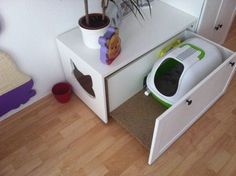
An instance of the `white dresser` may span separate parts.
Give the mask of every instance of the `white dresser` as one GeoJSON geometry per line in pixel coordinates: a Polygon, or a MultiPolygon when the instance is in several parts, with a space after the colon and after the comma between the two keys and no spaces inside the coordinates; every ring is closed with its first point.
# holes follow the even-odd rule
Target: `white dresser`
{"type": "MultiPolygon", "coordinates": [[[[121,53],[111,65],[104,65],[99,58],[99,50],[93,50],[86,47],[82,42],[80,30],[76,28],[62,34],[57,38],[57,42],[66,78],[72,84],[73,89],[77,96],[91,108],[104,123],[108,123],[110,113],[135,95],[143,89],[143,79],[149,72],[157,59],[156,54],[163,48],[178,38],[184,40],[193,37],[202,37],[190,31],[196,22],[196,18],[161,1],[155,1],[152,6],[152,19],[147,15],[145,21],[138,21],[132,14],[124,19],[120,27],[121,46],[122,48],[121,53]]],[[[151,141],[150,151],[148,163],[151,164],[207,110],[225,91],[234,73],[236,58],[236,54],[229,50],[215,43],[203,38],[217,47],[221,52],[225,61],[169,109],[165,111],[160,115],[156,115],[153,124],[153,132],[150,137],[151,141]],[[191,105],[185,100],[191,100],[191,105]]]]}

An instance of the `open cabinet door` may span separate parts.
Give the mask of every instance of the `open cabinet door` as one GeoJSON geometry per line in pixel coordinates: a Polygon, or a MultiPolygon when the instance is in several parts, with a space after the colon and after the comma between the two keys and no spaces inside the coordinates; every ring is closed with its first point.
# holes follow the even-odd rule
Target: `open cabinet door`
{"type": "Polygon", "coordinates": [[[216,69],[189,92],[179,101],[166,111],[160,116],[156,119],[152,141],[150,153],[148,163],[151,164],[173,143],[205,112],[206,112],[211,105],[224,93],[233,75],[235,70],[236,60],[236,54],[234,54],[216,69]]]}

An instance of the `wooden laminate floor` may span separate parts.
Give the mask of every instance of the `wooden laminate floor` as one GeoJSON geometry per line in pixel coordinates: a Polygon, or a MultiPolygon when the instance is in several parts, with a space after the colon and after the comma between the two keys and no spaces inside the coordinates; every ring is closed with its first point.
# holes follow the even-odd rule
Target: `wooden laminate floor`
{"type": "MultiPolygon", "coordinates": [[[[46,97],[35,104],[27,108],[8,119],[0,122],[0,176],[88,176],[101,176],[99,175],[114,176],[118,175],[125,176],[141,176],[145,175],[156,176],[236,176],[236,75],[232,81],[229,88],[224,96],[174,144],[151,166],[147,165],[148,151],[133,137],[111,119],[108,125],[103,124],[80,100],[73,96],[71,101],[66,104],[60,104],[51,96],[46,97]]],[[[226,45],[233,50],[236,45],[236,41],[232,44],[232,38],[236,37],[234,33],[227,41],[226,45]]]]}

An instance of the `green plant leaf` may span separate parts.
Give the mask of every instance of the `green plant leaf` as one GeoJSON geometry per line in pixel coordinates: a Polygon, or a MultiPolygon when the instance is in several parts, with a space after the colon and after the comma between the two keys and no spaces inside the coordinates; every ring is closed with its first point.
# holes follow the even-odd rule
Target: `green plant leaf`
{"type": "Polygon", "coordinates": [[[144,17],[140,9],[139,4],[137,4],[137,1],[133,0],[129,0],[131,3],[135,8],[138,12],[142,18],[143,20],[144,18],[144,17]]]}

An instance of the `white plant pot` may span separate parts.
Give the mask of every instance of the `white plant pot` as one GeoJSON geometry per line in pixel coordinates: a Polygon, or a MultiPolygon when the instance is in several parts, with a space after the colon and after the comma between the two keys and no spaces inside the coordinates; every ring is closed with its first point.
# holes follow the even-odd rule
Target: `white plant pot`
{"type": "Polygon", "coordinates": [[[97,13],[93,13],[88,15],[90,20],[91,26],[87,26],[85,20],[85,16],[81,17],[79,21],[79,25],[81,30],[82,36],[83,41],[85,45],[89,48],[94,49],[99,49],[100,47],[99,43],[98,42],[99,37],[104,35],[108,28],[110,24],[110,21],[108,17],[106,15],[104,23],[98,23],[102,21],[95,21],[98,20],[102,20],[102,14],[97,13]]]}
{"type": "Polygon", "coordinates": [[[80,29],[82,34],[82,38],[84,43],[88,48],[95,49],[99,49],[100,47],[99,43],[98,42],[99,37],[104,35],[107,30],[109,26],[109,24],[103,28],[99,29],[87,29],[80,26],[80,29]]]}

